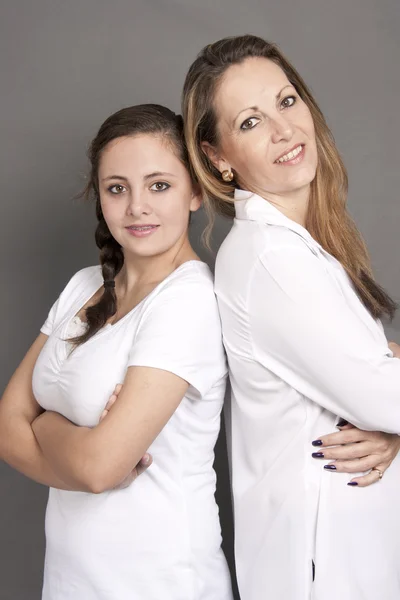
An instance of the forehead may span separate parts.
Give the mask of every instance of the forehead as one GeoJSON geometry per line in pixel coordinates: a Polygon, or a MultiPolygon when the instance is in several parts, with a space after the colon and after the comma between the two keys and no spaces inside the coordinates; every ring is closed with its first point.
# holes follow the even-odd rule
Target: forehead
{"type": "Polygon", "coordinates": [[[166,136],[154,134],[139,134],[137,135],[120,137],[110,142],[104,149],[101,155],[99,167],[99,171],[103,177],[110,171],[121,174],[128,174],[133,172],[140,174],[149,172],[178,170],[184,168],[177,155],[177,151],[170,139],[166,136]]]}
{"type": "Polygon", "coordinates": [[[281,67],[269,59],[265,58],[253,57],[255,58],[249,58],[239,64],[230,66],[225,73],[216,91],[215,100],[215,107],[218,113],[223,108],[228,108],[233,111],[242,109],[244,105],[250,106],[261,102],[263,98],[268,98],[275,97],[279,91],[290,83],[281,67]]]}

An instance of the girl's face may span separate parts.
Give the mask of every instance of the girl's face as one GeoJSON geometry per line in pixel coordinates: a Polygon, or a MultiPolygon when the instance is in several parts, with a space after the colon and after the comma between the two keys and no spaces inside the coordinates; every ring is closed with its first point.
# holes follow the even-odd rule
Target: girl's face
{"type": "Polygon", "coordinates": [[[168,138],[152,134],[139,134],[132,136],[120,137],[108,144],[102,153],[99,166],[98,179],[101,206],[104,218],[112,235],[126,253],[139,257],[159,256],[175,247],[178,249],[187,236],[190,211],[196,211],[200,207],[201,201],[192,184],[189,173],[177,155],[172,143],[168,138]]]}
{"type": "Polygon", "coordinates": [[[264,58],[250,58],[239,64],[231,66],[224,75],[217,89],[214,101],[219,139],[218,148],[213,148],[204,143],[203,148],[219,171],[233,169],[236,179],[241,187],[265,196],[272,195],[285,195],[309,186],[315,176],[317,165],[317,151],[313,120],[309,109],[288,80],[284,72],[276,63],[264,58]]]}

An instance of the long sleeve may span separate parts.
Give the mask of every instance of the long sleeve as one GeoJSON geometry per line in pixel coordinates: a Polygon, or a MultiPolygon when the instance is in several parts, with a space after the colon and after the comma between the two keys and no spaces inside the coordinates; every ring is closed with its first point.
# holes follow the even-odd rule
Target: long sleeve
{"type": "Polygon", "coordinates": [[[260,255],[249,276],[247,293],[249,325],[251,329],[254,357],[299,392],[330,411],[347,419],[360,428],[385,431],[391,433],[400,433],[400,361],[391,357],[390,351],[385,344],[378,342],[367,322],[371,318],[350,287],[346,298],[338,282],[327,270],[324,263],[300,241],[296,244],[269,249],[260,255]],[[348,294],[352,294],[352,303],[348,301],[348,294]]]}

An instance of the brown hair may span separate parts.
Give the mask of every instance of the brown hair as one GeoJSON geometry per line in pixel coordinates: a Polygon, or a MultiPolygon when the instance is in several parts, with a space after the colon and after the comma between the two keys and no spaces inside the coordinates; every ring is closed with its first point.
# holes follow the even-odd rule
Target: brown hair
{"type": "Polygon", "coordinates": [[[324,117],[311,92],[301,77],[280,51],[276,45],[252,34],[222,39],[204,48],[190,67],[185,80],[182,97],[182,112],[185,124],[185,137],[193,169],[203,191],[203,201],[210,223],[207,235],[211,229],[215,212],[230,217],[234,216],[233,194],[236,184],[224,182],[219,172],[212,164],[201,147],[202,141],[218,146],[218,133],[217,120],[213,105],[215,94],[224,74],[231,65],[239,64],[249,58],[260,57],[271,60],[281,68],[301,98],[309,108],[314,122],[318,155],[318,165],[316,175],[312,183],[306,226],[311,235],[332,255],[342,264],[352,281],[360,299],[375,319],[386,315],[393,318],[397,306],[388,295],[374,280],[366,247],[361,236],[346,209],[348,185],[347,173],[324,117]]]}
{"type": "Polygon", "coordinates": [[[125,108],[111,115],[101,126],[97,134],[91,143],[88,154],[91,166],[88,182],[83,194],[86,198],[95,200],[98,223],[95,234],[95,240],[100,252],[100,260],[103,278],[106,283],[104,290],[98,302],[86,309],[87,329],[83,334],[68,340],[76,346],[85,342],[98,332],[117,311],[117,300],[113,283],[116,276],[120,271],[124,263],[124,256],[120,245],[112,236],[104,218],[101,207],[98,179],[99,165],[103,151],[111,141],[121,137],[142,134],[160,135],[166,138],[170,143],[185,167],[189,170],[189,164],[183,131],[183,118],[165,107],[153,104],[144,104],[125,108]]]}

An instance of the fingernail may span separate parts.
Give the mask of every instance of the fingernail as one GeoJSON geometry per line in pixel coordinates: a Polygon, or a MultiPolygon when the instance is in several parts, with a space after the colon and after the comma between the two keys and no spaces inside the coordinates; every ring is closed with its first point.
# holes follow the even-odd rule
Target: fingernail
{"type": "Polygon", "coordinates": [[[150,458],[149,454],[146,453],[143,457],[142,460],[143,463],[146,464],[149,462],[150,458]]]}
{"type": "Polygon", "coordinates": [[[324,443],[320,440],[314,440],[312,443],[313,446],[320,446],[324,443]]]}
{"type": "Polygon", "coordinates": [[[327,464],[329,465],[324,465],[324,469],[328,470],[332,470],[332,471],[336,470],[336,466],[332,464],[327,464]]]}
{"type": "Polygon", "coordinates": [[[342,427],[348,424],[348,421],[342,418],[341,417],[336,425],[336,427],[342,427]]]}
{"type": "Polygon", "coordinates": [[[316,453],[312,453],[312,457],[315,458],[324,458],[324,454],[321,452],[314,452],[316,453]]]}
{"type": "Polygon", "coordinates": [[[358,482],[354,481],[350,481],[352,482],[348,482],[347,485],[352,486],[358,486],[358,482]]]}

